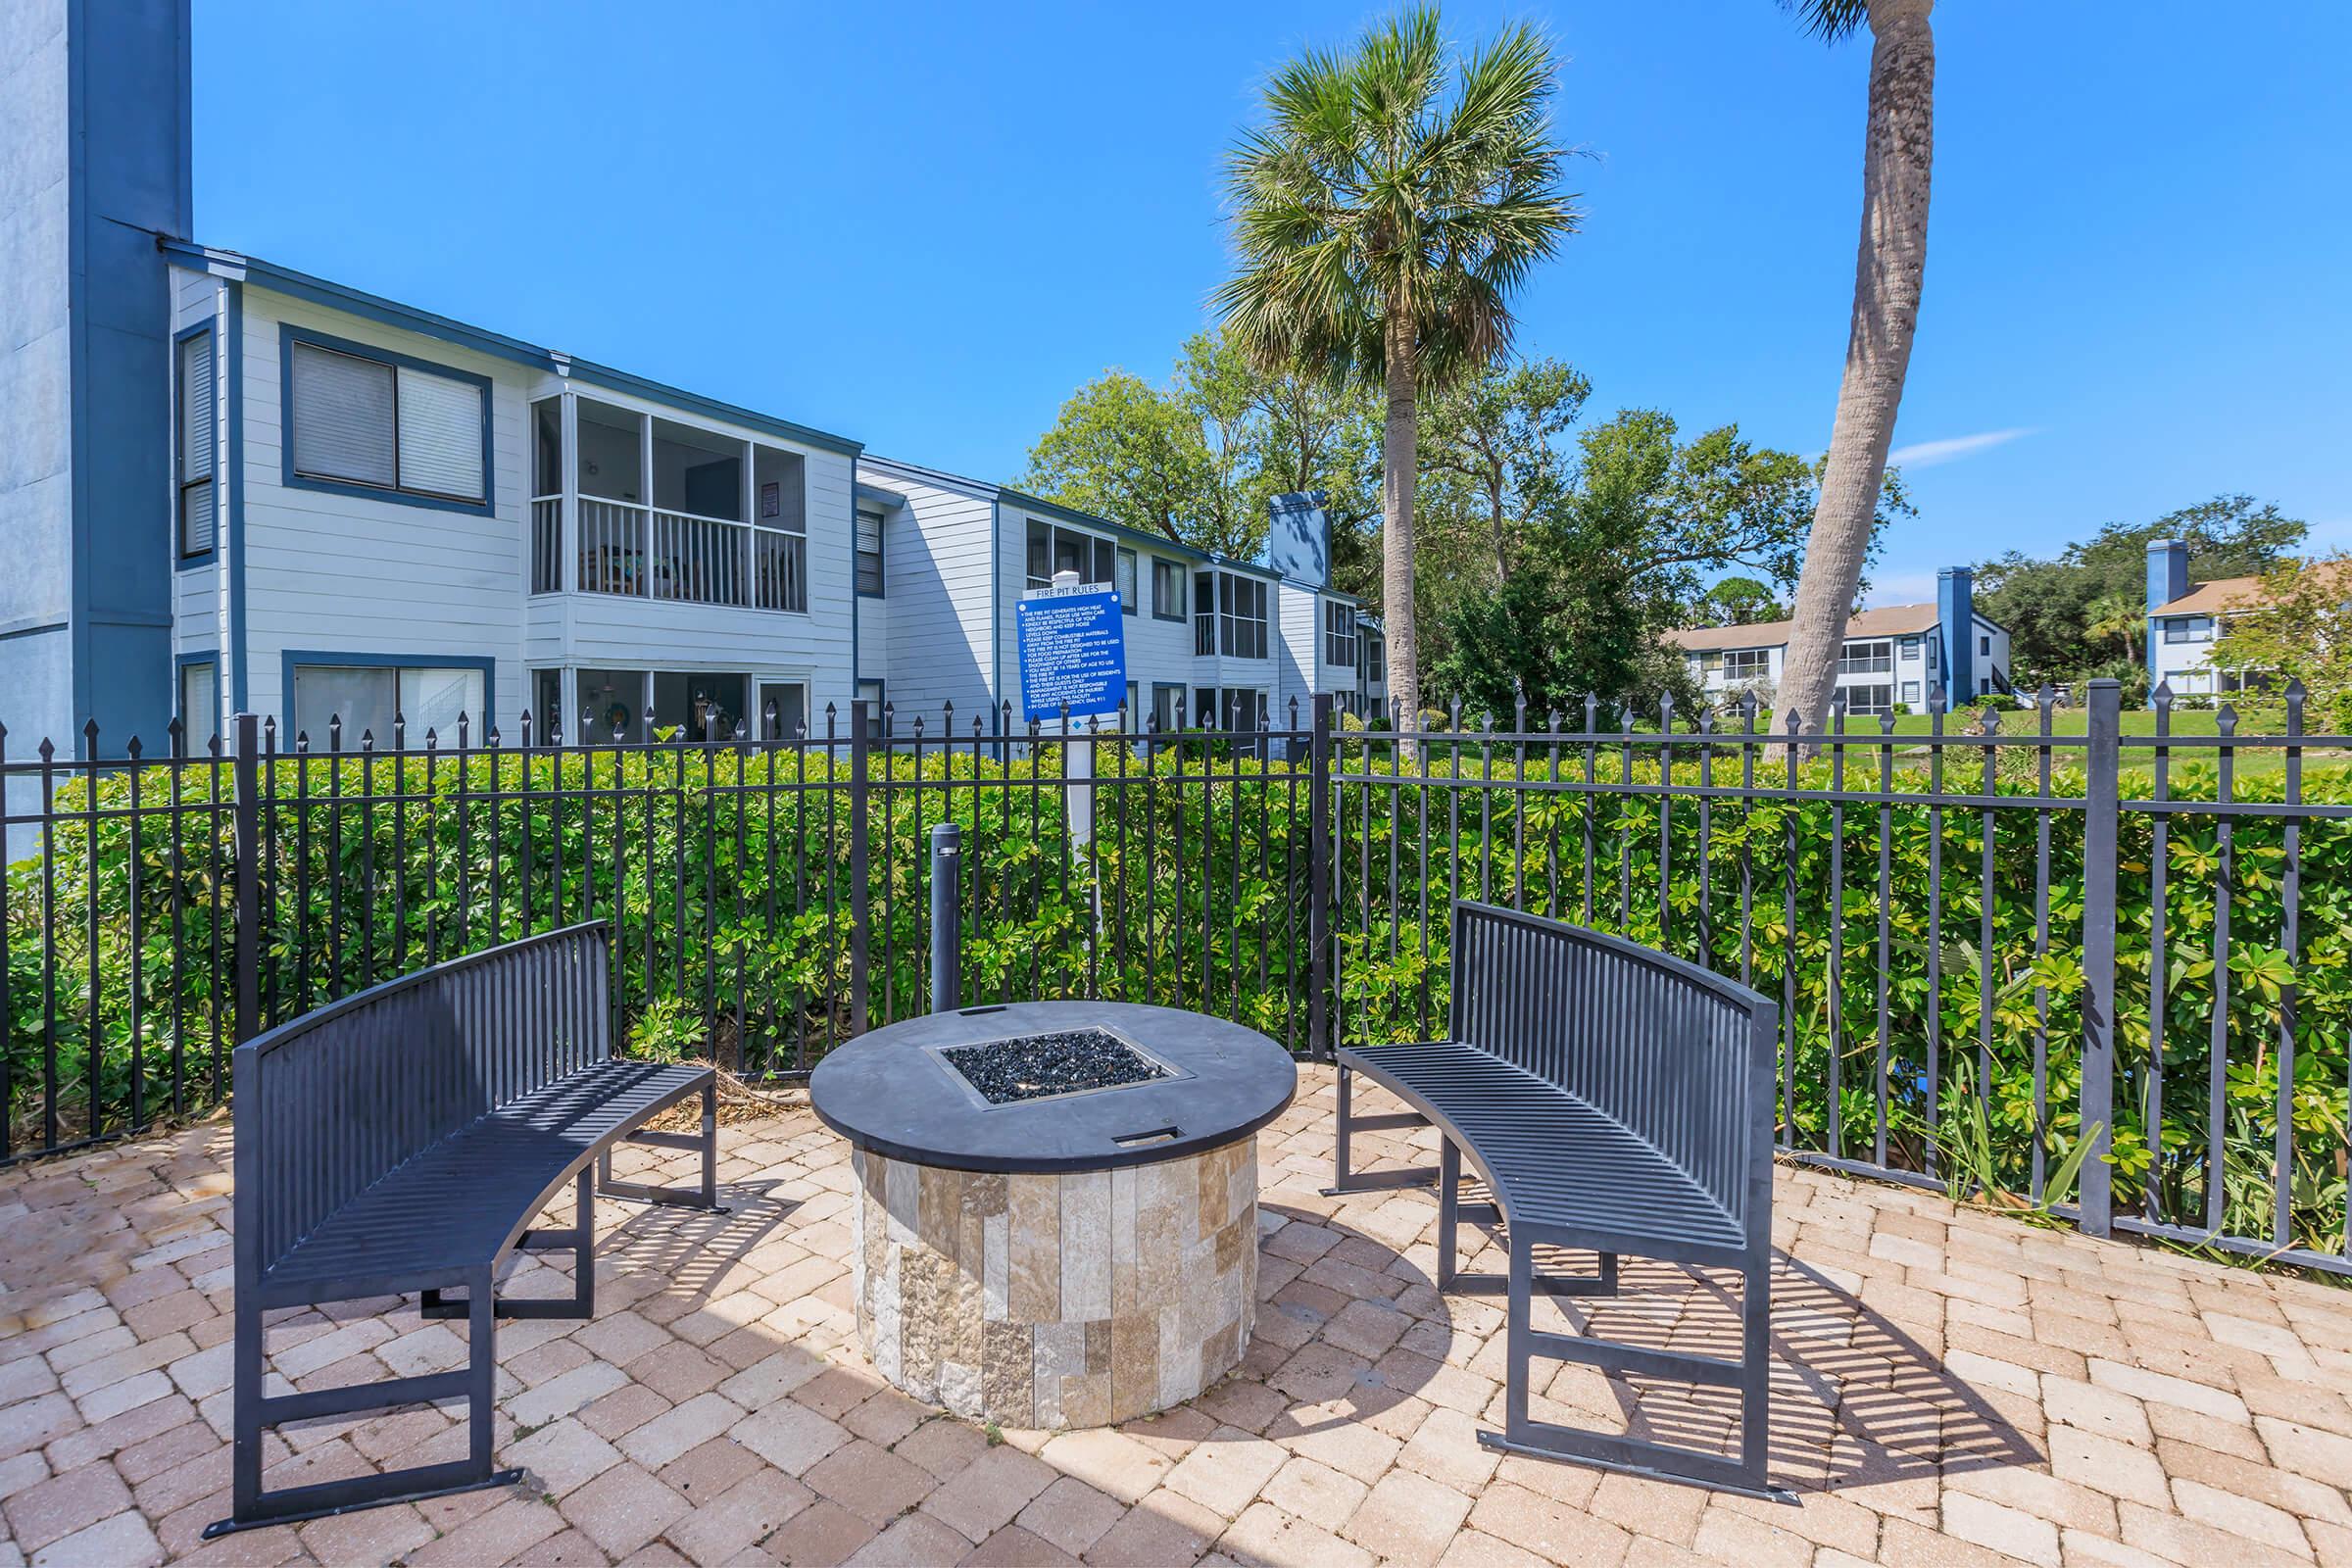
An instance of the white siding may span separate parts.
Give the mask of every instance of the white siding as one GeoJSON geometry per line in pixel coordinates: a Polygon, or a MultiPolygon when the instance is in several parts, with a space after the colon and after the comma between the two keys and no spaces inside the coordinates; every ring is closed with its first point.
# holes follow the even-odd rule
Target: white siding
{"type": "Polygon", "coordinates": [[[490,659],[495,666],[491,718],[511,734],[528,698],[521,658],[526,520],[526,394],[537,377],[520,367],[250,286],[244,296],[244,442],[247,702],[252,710],[291,723],[282,677],[287,650],[380,657],[490,659]],[[490,378],[492,516],[289,486],[282,475],[281,326],[303,326],[490,378]]]}
{"type": "Polygon", "coordinates": [[[879,642],[866,630],[860,673],[867,679],[881,679],[903,729],[919,713],[928,733],[935,733],[945,703],[955,703],[956,730],[968,733],[973,713],[985,714],[998,690],[993,682],[991,523],[995,509],[990,500],[929,481],[890,464],[866,458],[859,470],[871,483],[906,496],[906,506],[888,508],[884,519],[884,601],[864,600],[860,609],[884,628],[879,642]]]}
{"type": "MultiPolygon", "coordinates": [[[[176,666],[181,654],[214,653],[225,642],[226,609],[218,548],[210,561],[183,568],[179,565],[176,473],[174,462],[172,490],[158,514],[166,520],[158,545],[173,564],[172,590],[173,669],[171,688],[176,708],[178,685],[176,666]]],[[[208,321],[216,324],[215,355],[217,370],[225,361],[218,325],[224,309],[225,285],[208,274],[173,266],[170,270],[173,334],[208,321]]],[[[225,377],[216,380],[216,475],[227,473],[225,377]]],[[[212,715],[206,723],[190,723],[190,733],[225,730],[229,689],[225,681],[219,683],[222,712],[212,715]]],[[[228,509],[224,487],[216,480],[216,544],[220,540],[228,509]]]]}
{"type": "Polygon", "coordinates": [[[1188,716],[1191,706],[1190,689],[1200,662],[1193,654],[1195,633],[1190,612],[1192,606],[1192,574],[1200,563],[1171,551],[1157,556],[1149,545],[1137,545],[1140,609],[1126,623],[1128,680],[1137,686],[1139,713],[1134,722],[1140,730],[1148,722],[1155,683],[1186,686],[1188,716]],[[1187,615],[1177,620],[1160,620],[1152,614],[1152,580],[1153,559],[1173,562],[1185,576],[1187,615]]]}

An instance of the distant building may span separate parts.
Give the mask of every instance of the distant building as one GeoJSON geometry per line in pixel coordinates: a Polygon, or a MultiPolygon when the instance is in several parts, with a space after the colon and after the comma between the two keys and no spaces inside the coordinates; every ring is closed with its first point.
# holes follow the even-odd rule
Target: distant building
{"type": "MultiPolygon", "coordinates": [[[[1863,610],[1849,618],[1836,681],[1851,714],[1872,715],[1889,712],[1897,703],[1913,710],[1925,709],[1930,692],[1940,689],[1953,709],[1989,694],[2011,692],[2009,631],[1974,609],[1972,572],[1963,566],[1938,572],[1938,596],[1935,602],[1863,610]]],[[[1684,653],[1691,673],[1711,700],[1728,702],[1751,688],[1767,701],[1778,689],[1792,622],[1777,621],[1737,626],[1686,628],[1668,633],[1667,641],[1684,653]]]]}
{"type": "Polygon", "coordinates": [[[2211,653],[2230,613],[2260,600],[2263,579],[2254,575],[2194,582],[2189,581],[2187,545],[2181,540],[2153,540],[2147,548],[2146,605],[2149,621],[2147,659],[2151,684],[2169,682],[2176,695],[2188,696],[2237,692],[2249,679],[2239,671],[2214,667],[2211,653]]]}

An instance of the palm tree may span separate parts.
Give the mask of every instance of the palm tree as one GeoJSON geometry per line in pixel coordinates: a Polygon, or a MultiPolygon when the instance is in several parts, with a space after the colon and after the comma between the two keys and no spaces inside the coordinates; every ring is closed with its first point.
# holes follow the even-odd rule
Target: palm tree
{"type": "Polygon", "coordinates": [[[2135,641],[2149,625],[2146,606],[2127,593],[2111,593],[2100,596],[2088,605],[2086,630],[2093,638],[2121,640],[2127,660],[2136,662],[2139,657],[2135,641]]]}
{"type": "Polygon", "coordinates": [[[1551,138],[1546,110],[1555,80],[1551,52],[1538,31],[1519,24],[1466,57],[1446,48],[1435,8],[1414,8],[1371,27],[1348,54],[1312,51],[1279,71],[1265,88],[1266,124],[1243,136],[1228,160],[1238,271],[1215,296],[1227,327],[1262,368],[1309,368],[1339,377],[1356,376],[1385,388],[1383,593],[1391,695],[1410,724],[1419,712],[1413,529],[1417,400],[1504,356],[1512,339],[1511,296],[1579,221],[1556,183],[1566,151],[1551,138]]]}
{"type": "Polygon", "coordinates": [[[1925,264],[1933,140],[1934,41],[1929,19],[1934,0],[1780,0],[1823,39],[1836,42],[1867,25],[1874,39],[1869,81],[1862,215],[1848,344],[1834,429],[1792,613],[1793,624],[1778,696],[1783,710],[1795,712],[1808,732],[1822,728],[1835,685],[1836,667],[1871,537],[1916,327],[1925,264]]]}

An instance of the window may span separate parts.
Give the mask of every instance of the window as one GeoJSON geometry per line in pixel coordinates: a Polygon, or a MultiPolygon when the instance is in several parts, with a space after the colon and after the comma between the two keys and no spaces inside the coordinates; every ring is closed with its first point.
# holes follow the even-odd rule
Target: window
{"type": "Polygon", "coordinates": [[[1118,717],[1121,729],[1131,729],[1137,724],[1140,714],[1140,695],[1138,682],[1132,680],[1125,683],[1125,698],[1123,711],[1118,717]]]}
{"type": "Polygon", "coordinates": [[[883,514],[879,510],[861,506],[857,509],[855,525],[856,535],[856,587],[858,594],[869,597],[883,597],[884,575],[882,540],[883,514]]]}
{"type": "Polygon", "coordinates": [[[207,556],[213,549],[215,538],[215,380],[212,330],[204,329],[181,339],[178,346],[177,504],[178,551],[183,558],[207,556]]]}
{"type": "Polygon", "coordinates": [[[529,711],[534,720],[533,739],[544,745],[566,739],[573,744],[591,744],[603,738],[595,733],[592,722],[575,725],[561,711],[561,669],[543,668],[531,672],[531,698],[529,711]]]}
{"type": "Polygon", "coordinates": [[[1138,564],[1136,551],[1121,547],[1116,550],[1114,586],[1118,595],[1122,614],[1133,615],[1138,612],[1138,564]]]}
{"type": "Polygon", "coordinates": [[[884,681],[863,678],[856,683],[856,699],[866,704],[866,733],[869,740],[880,740],[885,734],[885,717],[886,698],[884,681]]]}
{"type": "Polygon", "coordinates": [[[807,688],[803,682],[770,682],[761,683],[759,731],[762,738],[773,740],[795,740],[803,737],[808,714],[807,688]]]}
{"type": "Polygon", "coordinates": [[[1327,603],[1324,610],[1325,662],[1330,665],[1352,668],[1356,655],[1355,612],[1352,606],[1339,603],[1327,603]]]}
{"type": "Polygon", "coordinates": [[[289,476],[475,506],[486,501],[487,382],[306,340],[290,340],[288,356],[289,476]]]}
{"type": "Polygon", "coordinates": [[[294,664],[290,704],[297,735],[309,735],[315,750],[327,748],[331,723],[340,719],[340,746],[347,751],[358,749],[363,739],[371,737],[377,750],[388,750],[395,744],[396,721],[405,721],[405,744],[411,748],[420,747],[428,731],[443,745],[455,745],[461,716],[470,720],[469,740],[478,739],[486,730],[488,673],[485,666],[439,666],[318,662],[294,664]]]}
{"type": "Polygon", "coordinates": [[[1173,731],[1180,727],[1183,688],[1177,684],[1155,683],[1152,693],[1151,727],[1160,731],[1173,731]]]}
{"type": "Polygon", "coordinates": [[[1262,689],[1242,687],[1200,687],[1194,690],[1195,727],[1218,730],[1239,738],[1245,750],[1254,755],[1261,742],[1257,732],[1266,728],[1268,716],[1267,693],[1262,689]]]}
{"type": "Polygon", "coordinates": [[[1051,587],[1054,576],[1066,570],[1077,573],[1082,583],[1112,583],[1115,578],[1112,542],[1071,528],[1057,526],[1033,518],[1027,526],[1027,587],[1035,588],[1051,587]]]}
{"type": "Polygon", "coordinates": [[[1902,701],[1907,705],[1918,705],[1921,701],[1921,682],[1907,680],[1902,683],[1902,701]]]}
{"type": "Polygon", "coordinates": [[[1154,557],[1152,563],[1152,612],[1155,618],[1180,622],[1186,618],[1186,574],[1181,564],[1154,557]]]}
{"type": "Polygon", "coordinates": [[[206,744],[220,729],[217,662],[208,660],[181,664],[179,671],[178,715],[180,719],[182,749],[189,754],[204,752],[206,744]]]}
{"type": "Polygon", "coordinates": [[[648,671],[581,668],[575,676],[583,728],[592,727],[599,742],[642,743],[649,738],[641,725],[648,706],[648,671]]]}
{"type": "Polygon", "coordinates": [[[1744,682],[1769,678],[1770,657],[1768,650],[1729,650],[1724,656],[1724,675],[1728,682],[1744,682]]]}
{"type": "Polygon", "coordinates": [[[671,738],[690,741],[726,740],[750,729],[750,716],[747,710],[748,677],[742,672],[709,671],[656,671],[652,677],[652,706],[656,729],[671,738]]]}
{"type": "Polygon", "coordinates": [[[2189,643],[2213,640],[2214,624],[2211,616],[2169,617],[2164,624],[2164,641],[2169,644],[2189,643]]]}
{"type": "Polygon", "coordinates": [[[1852,715],[1876,716],[1891,712],[1891,687],[1885,683],[1843,687],[1847,712],[1852,715]]]}
{"type": "Polygon", "coordinates": [[[1267,658],[1266,586],[1265,581],[1229,572],[1201,570],[1195,574],[1196,655],[1258,659],[1267,658]]]}
{"type": "Polygon", "coordinates": [[[1885,673],[1892,668],[1891,644],[1886,640],[1849,641],[1842,646],[1838,666],[1839,674],[1862,673],[1885,673]]]}
{"type": "Polygon", "coordinates": [[[1917,662],[1920,658],[1920,639],[1916,636],[1906,636],[1899,640],[1900,658],[1905,662],[1917,662]]]}
{"type": "Polygon", "coordinates": [[[1940,654],[1940,641],[1936,638],[1929,638],[1926,644],[1926,662],[1929,671],[1934,672],[1938,668],[1940,654]]]}
{"type": "Polygon", "coordinates": [[[1980,655],[1989,657],[1989,635],[1981,635],[1979,639],[1980,643],[1980,655]]]}
{"type": "Polygon", "coordinates": [[[808,612],[806,461],[800,454],[758,445],[753,450],[753,477],[756,501],[752,546],[754,554],[754,601],[756,608],[800,612],[808,612]]]}

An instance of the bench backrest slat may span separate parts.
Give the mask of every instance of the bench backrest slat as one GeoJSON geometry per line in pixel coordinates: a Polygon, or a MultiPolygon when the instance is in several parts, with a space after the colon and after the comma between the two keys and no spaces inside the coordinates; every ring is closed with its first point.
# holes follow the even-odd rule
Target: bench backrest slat
{"type": "Polygon", "coordinates": [[[506,1103],[612,1054],[607,928],[600,922],[536,936],[457,959],[368,989],[272,1029],[238,1048],[234,1056],[235,1194],[240,1247],[251,1246],[256,1269],[265,1272],[329,1216],[405,1161],[506,1103]]]}
{"type": "Polygon", "coordinates": [[[1775,1014],[1767,998],[1698,967],[1612,936],[1538,916],[1464,901],[1455,903],[1450,1033],[1578,1096],[1637,1134],[1685,1172],[1740,1223],[1768,1210],[1775,1014]]]}

